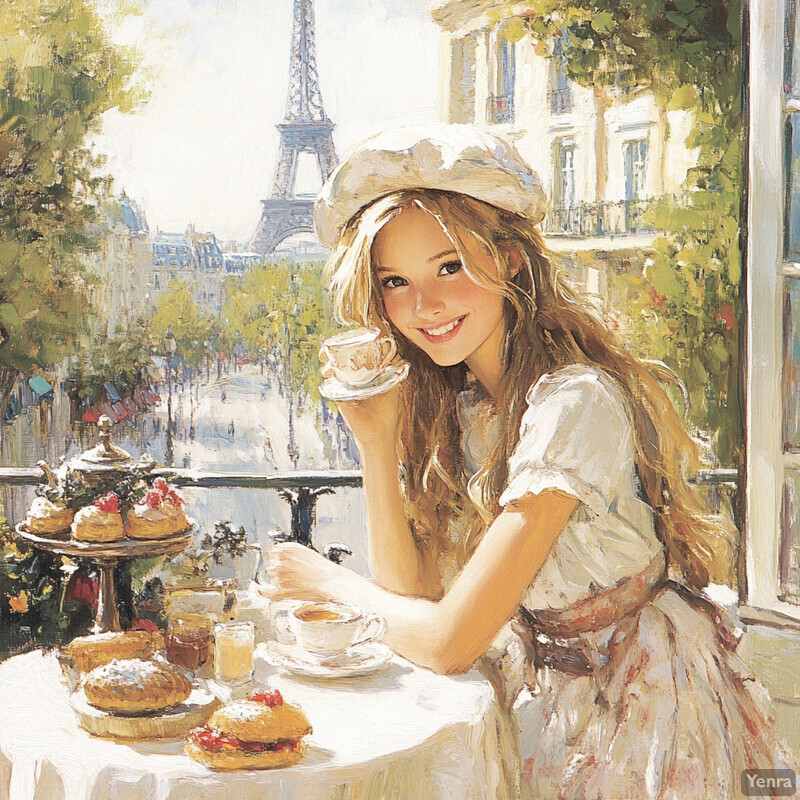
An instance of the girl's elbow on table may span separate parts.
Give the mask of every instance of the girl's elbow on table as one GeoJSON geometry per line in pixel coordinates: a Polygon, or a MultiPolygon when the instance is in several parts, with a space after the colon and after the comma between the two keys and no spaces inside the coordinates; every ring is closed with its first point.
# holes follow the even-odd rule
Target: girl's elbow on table
{"type": "Polygon", "coordinates": [[[427,639],[428,646],[419,661],[420,665],[440,674],[451,675],[467,673],[472,667],[475,661],[485,652],[489,645],[484,645],[471,635],[469,630],[460,629],[453,625],[446,622],[435,627],[439,631],[427,639]]]}

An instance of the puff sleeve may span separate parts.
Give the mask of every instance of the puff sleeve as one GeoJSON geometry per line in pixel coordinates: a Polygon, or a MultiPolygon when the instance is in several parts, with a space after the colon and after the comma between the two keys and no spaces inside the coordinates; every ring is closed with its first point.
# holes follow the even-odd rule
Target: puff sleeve
{"type": "Polygon", "coordinates": [[[581,365],[573,365],[542,376],[530,389],[527,396],[528,407],[522,418],[519,441],[509,461],[509,481],[499,503],[504,506],[528,494],[538,494],[549,489],[559,490],[578,499],[594,515],[605,515],[617,498],[619,487],[630,484],[633,467],[632,429],[621,391],[609,376],[597,369],[581,365]]]}

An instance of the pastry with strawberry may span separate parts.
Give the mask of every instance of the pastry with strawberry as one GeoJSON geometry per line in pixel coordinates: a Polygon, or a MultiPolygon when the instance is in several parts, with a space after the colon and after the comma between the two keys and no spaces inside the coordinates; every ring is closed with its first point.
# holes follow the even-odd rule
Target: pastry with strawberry
{"type": "Polygon", "coordinates": [[[189,731],[185,748],[188,755],[214,769],[224,770],[284,768],[298,763],[306,752],[302,737],[312,732],[312,726],[303,711],[298,707],[285,702],[278,690],[257,690],[250,693],[247,700],[231,702],[216,711],[206,725],[189,731]]]}
{"type": "Polygon", "coordinates": [[[119,499],[115,492],[109,492],[97,499],[92,504],[77,511],[71,526],[71,532],[72,538],[79,541],[100,543],[115,542],[124,539],[124,531],[122,518],[119,509],[119,499]]]}
{"type": "Polygon", "coordinates": [[[171,488],[163,478],[157,477],[154,482],[152,488],[148,489],[142,501],[133,505],[127,514],[125,522],[125,534],[132,539],[164,539],[187,529],[189,524],[182,507],[185,501],[176,491],[171,488]]]}

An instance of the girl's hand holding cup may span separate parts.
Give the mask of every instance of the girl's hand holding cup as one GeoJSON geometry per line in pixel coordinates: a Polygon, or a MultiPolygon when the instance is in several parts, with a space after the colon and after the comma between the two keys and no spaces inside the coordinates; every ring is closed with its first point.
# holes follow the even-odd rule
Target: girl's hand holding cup
{"type": "Polygon", "coordinates": [[[334,335],[324,341],[319,353],[322,364],[322,373],[327,378],[332,378],[347,387],[358,388],[368,386],[387,374],[395,368],[392,362],[396,354],[396,345],[393,339],[377,328],[357,328],[334,335]]]}
{"type": "Polygon", "coordinates": [[[388,381],[385,389],[372,393],[363,390],[379,386],[386,376],[398,375],[399,366],[395,359],[396,345],[393,339],[377,328],[358,328],[332,336],[324,342],[320,351],[323,375],[329,380],[336,381],[342,387],[340,393],[334,398],[344,418],[361,448],[377,443],[395,442],[399,421],[399,393],[394,389],[399,381],[388,381]]]}

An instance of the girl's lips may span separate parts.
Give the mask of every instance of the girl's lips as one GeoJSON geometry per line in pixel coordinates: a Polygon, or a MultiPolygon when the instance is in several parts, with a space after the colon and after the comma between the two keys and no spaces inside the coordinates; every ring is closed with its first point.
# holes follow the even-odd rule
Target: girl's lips
{"type": "MultiPolygon", "coordinates": [[[[465,316],[458,318],[458,320],[454,328],[444,334],[438,335],[429,334],[426,329],[419,328],[421,334],[427,341],[433,344],[441,344],[446,343],[453,339],[458,333],[465,317],[465,316]]],[[[443,325],[438,325],[434,329],[443,327],[451,323],[446,323],[443,325]]]]}

